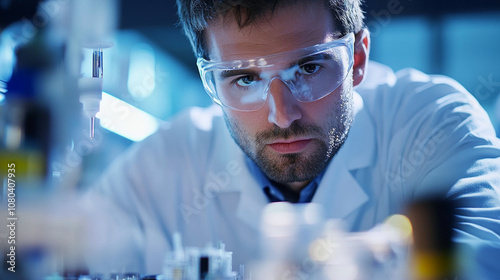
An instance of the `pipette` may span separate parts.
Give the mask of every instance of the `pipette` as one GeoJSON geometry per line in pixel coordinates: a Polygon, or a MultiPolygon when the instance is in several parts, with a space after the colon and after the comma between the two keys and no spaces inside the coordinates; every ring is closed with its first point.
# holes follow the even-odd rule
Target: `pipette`
{"type": "Polygon", "coordinates": [[[72,18],[73,28],[71,31],[75,43],[81,48],[90,49],[92,53],[92,72],[90,77],[84,77],[80,78],[79,83],[80,101],[83,105],[83,114],[90,119],[90,139],[94,138],[96,115],[100,109],[100,102],[102,98],[103,82],[103,49],[112,47],[113,43],[112,36],[117,24],[117,0],[73,0],[71,6],[73,10],[72,18]],[[91,21],[87,20],[92,17],[91,21]]]}
{"type": "MultiPolygon", "coordinates": [[[[94,49],[93,51],[92,66],[92,77],[95,78],[103,78],[103,54],[102,49],[98,48],[100,49],[94,49]]],[[[94,115],[90,117],[90,137],[92,140],[95,136],[94,131],[95,133],[95,115],[94,115]]]]}

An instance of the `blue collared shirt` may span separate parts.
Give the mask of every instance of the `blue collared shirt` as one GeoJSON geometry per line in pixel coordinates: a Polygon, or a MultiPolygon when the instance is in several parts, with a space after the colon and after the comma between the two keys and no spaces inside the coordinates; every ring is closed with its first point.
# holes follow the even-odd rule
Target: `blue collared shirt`
{"type": "Polygon", "coordinates": [[[285,198],[285,194],[281,191],[277,185],[278,183],[269,180],[265,174],[261,170],[250,158],[246,157],[246,163],[249,169],[251,174],[254,175],[257,181],[268,198],[269,202],[273,202],[286,201],[294,203],[307,203],[311,202],[314,195],[324,173],[323,172],[319,175],[300,191],[298,198],[289,199],[291,198],[285,198]]]}

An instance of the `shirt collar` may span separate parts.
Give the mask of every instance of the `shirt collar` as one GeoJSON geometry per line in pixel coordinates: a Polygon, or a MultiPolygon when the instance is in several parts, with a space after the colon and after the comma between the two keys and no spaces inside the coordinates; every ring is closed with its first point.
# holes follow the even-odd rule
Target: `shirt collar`
{"type": "MultiPolygon", "coordinates": [[[[245,156],[245,161],[248,168],[251,174],[255,177],[257,182],[261,187],[263,191],[271,202],[286,201],[285,197],[281,191],[276,187],[275,183],[268,179],[266,175],[262,171],[248,156],[245,156]]],[[[324,171],[319,175],[301,190],[297,203],[306,203],[311,202],[314,195],[324,173],[324,171]]]]}

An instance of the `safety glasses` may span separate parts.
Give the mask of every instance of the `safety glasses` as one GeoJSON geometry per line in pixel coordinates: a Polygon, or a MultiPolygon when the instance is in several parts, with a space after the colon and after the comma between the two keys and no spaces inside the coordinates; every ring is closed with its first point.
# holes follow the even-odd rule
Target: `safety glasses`
{"type": "Polygon", "coordinates": [[[289,89],[294,98],[301,102],[311,102],[321,99],[337,89],[346,78],[353,64],[354,34],[350,33],[340,39],[292,51],[252,59],[215,62],[199,58],[197,64],[204,87],[211,98],[219,105],[238,111],[252,111],[260,109],[266,101],[271,83],[275,80],[281,80],[289,89]]]}

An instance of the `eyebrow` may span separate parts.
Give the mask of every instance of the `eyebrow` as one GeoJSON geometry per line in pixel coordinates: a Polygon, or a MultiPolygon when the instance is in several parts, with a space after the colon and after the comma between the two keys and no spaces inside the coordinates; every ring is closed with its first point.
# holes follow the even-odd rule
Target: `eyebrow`
{"type": "Polygon", "coordinates": [[[333,59],[333,56],[331,54],[327,53],[317,53],[319,54],[315,54],[304,57],[300,59],[295,62],[289,64],[289,68],[290,68],[296,65],[301,65],[311,61],[320,60],[328,60],[333,59]]]}
{"type": "Polygon", "coordinates": [[[221,79],[225,79],[230,77],[239,76],[250,75],[254,75],[258,74],[257,71],[249,69],[235,69],[233,70],[224,70],[220,73],[219,78],[221,79]]]}

